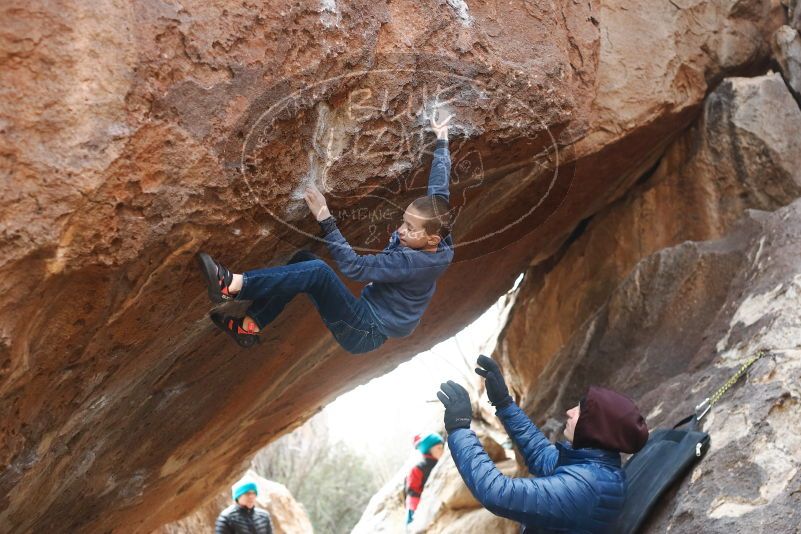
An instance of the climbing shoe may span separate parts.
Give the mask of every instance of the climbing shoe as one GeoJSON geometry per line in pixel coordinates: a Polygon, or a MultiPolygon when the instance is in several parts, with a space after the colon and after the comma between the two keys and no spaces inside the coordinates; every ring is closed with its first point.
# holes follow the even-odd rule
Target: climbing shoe
{"type": "Polygon", "coordinates": [[[208,315],[212,321],[217,327],[225,332],[230,336],[243,348],[249,348],[255,346],[259,341],[258,333],[253,330],[253,323],[251,322],[248,329],[243,329],[243,319],[230,316],[225,316],[218,313],[212,312],[208,315]]]}
{"type": "Polygon", "coordinates": [[[220,303],[227,300],[233,300],[233,296],[229,294],[228,286],[230,285],[233,279],[233,274],[221,264],[215,261],[207,253],[199,252],[196,257],[197,261],[206,280],[209,299],[215,303],[220,303]]]}

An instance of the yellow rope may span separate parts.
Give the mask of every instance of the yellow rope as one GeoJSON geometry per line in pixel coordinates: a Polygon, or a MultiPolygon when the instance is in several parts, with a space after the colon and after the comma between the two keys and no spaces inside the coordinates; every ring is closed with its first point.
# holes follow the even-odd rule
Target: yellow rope
{"type": "Polygon", "coordinates": [[[737,372],[722,386],[710,397],[704,400],[696,409],[696,413],[702,409],[704,410],[698,417],[699,421],[704,416],[737,381],[741,378],[754,363],[770,352],[768,349],[760,349],[755,355],[741,365],[737,372]]]}
{"type": "Polygon", "coordinates": [[[722,387],[717,390],[710,400],[710,405],[714,405],[720,398],[723,395],[743,376],[750,366],[765,355],[769,353],[767,349],[762,349],[755,355],[744,363],[743,363],[739,369],[722,387]]]}

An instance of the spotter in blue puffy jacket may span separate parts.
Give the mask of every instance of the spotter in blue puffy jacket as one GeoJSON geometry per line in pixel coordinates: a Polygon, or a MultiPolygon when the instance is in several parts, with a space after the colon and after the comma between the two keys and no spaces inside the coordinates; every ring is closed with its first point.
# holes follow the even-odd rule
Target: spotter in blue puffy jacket
{"type": "Polygon", "coordinates": [[[503,475],[496,467],[469,426],[471,409],[467,392],[456,383],[442,384],[442,391],[438,395],[446,406],[445,422],[449,433],[448,444],[460,475],[477,500],[492,513],[522,523],[525,533],[544,532],[596,533],[610,532],[624,504],[626,491],[625,474],[621,467],[620,452],[635,452],[644,446],[648,436],[648,429],[636,406],[629,398],[610,390],[592,386],[579,405],[569,410],[565,434],[569,441],[553,445],[511,399],[502,378],[490,385],[492,370],[479,373],[486,377],[488,393],[506,430],[521,452],[529,471],[537,478],[513,478],[503,475]]]}

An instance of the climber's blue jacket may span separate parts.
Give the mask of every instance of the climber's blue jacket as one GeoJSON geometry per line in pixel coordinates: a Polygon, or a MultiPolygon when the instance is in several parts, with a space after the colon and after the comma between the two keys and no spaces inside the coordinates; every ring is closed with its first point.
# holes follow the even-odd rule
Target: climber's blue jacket
{"type": "Polygon", "coordinates": [[[492,513],[523,523],[525,533],[544,532],[596,533],[610,531],[624,504],[626,483],[619,453],[595,448],[573,449],[569,442],[552,444],[517,405],[513,403],[496,411],[509,434],[523,454],[529,471],[538,478],[510,478],[501,473],[484,450],[474,432],[468,429],[457,429],[449,434],[448,443],[459,473],[477,500],[492,513]]]}
{"type": "MultiPolygon", "coordinates": [[[[360,255],[355,252],[337,227],[333,216],[320,222],[327,247],[342,273],[347,277],[358,282],[369,282],[362,292],[362,297],[367,303],[381,333],[389,337],[404,337],[413,333],[435,292],[437,279],[443,274],[453,260],[454,253],[452,237],[449,233],[440,243],[436,251],[431,253],[406,247],[401,244],[397,231],[393,232],[387,245],[381,253],[360,255]]],[[[436,143],[426,194],[449,198],[449,186],[451,163],[448,139],[439,139],[436,143]]]]}

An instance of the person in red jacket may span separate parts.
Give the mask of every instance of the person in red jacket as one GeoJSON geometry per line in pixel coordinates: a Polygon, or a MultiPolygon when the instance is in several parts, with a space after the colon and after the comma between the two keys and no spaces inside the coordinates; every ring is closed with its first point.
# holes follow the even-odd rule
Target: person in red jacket
{"type": "Polygon", "coordinates": [[[410,471],[406,478],[404,490],[406,501],[407,516],[406,521],[407,524],[411,523],[425,484],[429,476],[431,471],[443,453],[444,447],[444,440],[438,433],[432,433],[422,437],[418,434],[414,438],[414,447],[423,454],[423,458],[410,471]]]}

